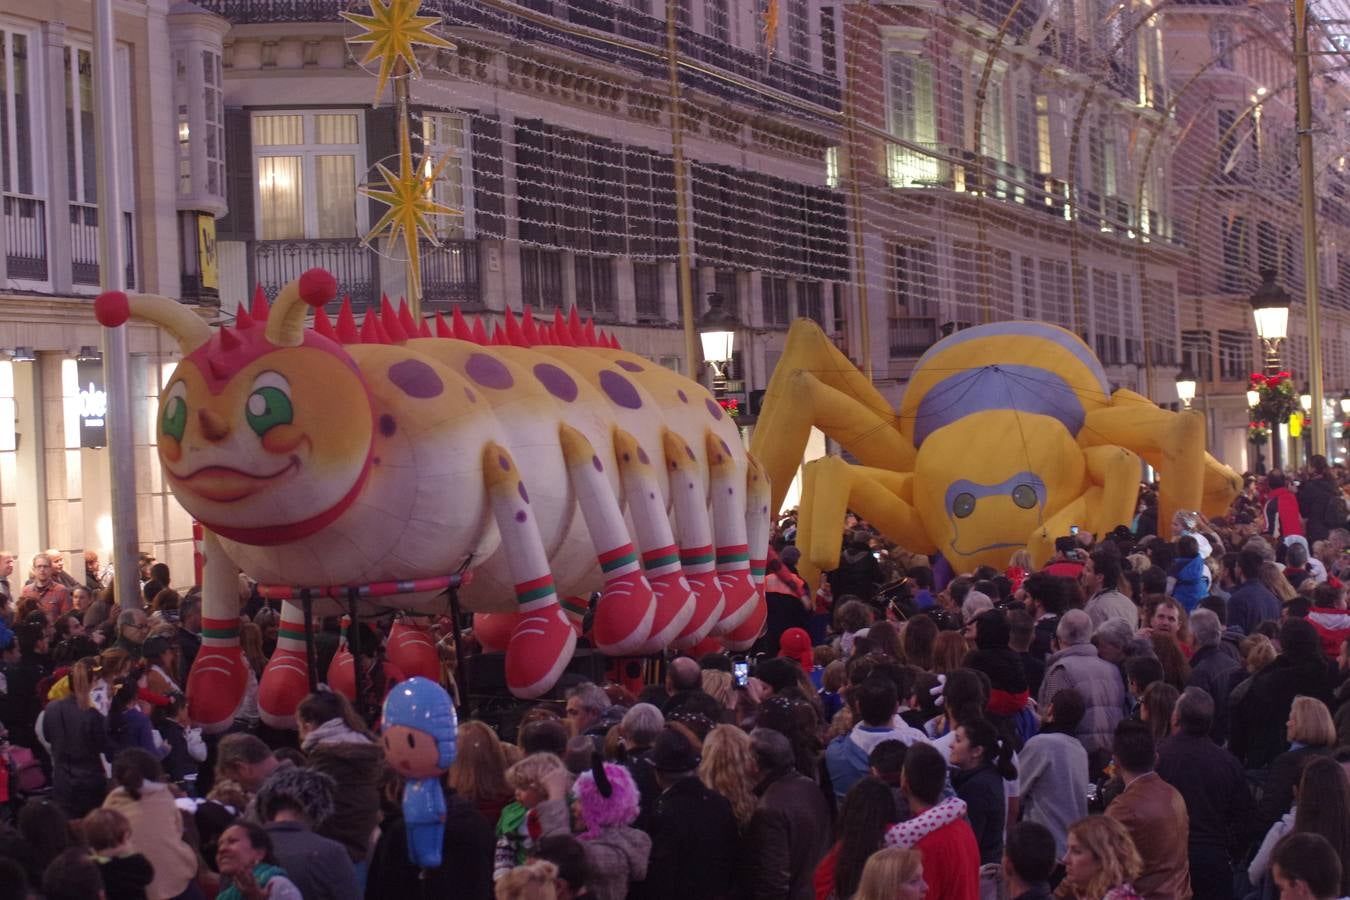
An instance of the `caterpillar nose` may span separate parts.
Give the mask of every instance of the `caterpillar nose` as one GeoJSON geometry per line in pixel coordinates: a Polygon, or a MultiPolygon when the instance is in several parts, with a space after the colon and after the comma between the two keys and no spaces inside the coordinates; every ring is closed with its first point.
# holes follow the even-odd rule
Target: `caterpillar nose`
{"type": "Polygon", "coordinates": [[[200,409],[198,413],[199,423],[203,436],[208,440],[214,443],[218,443],[226,438],[230,431],[230,425],[224,418],[214,411],[207,409],[200,409]]]}

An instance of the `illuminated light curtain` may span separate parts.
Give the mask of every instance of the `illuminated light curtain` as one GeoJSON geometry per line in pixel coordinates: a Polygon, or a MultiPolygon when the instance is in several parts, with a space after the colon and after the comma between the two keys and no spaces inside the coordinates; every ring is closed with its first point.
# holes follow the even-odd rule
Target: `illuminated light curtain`
{"type": "Polygon", "coordinates": [[[300,239],[305,237],[302,169],[300,156],[275,156],[258,158],[260,238],[264,240],[300,239]]]}

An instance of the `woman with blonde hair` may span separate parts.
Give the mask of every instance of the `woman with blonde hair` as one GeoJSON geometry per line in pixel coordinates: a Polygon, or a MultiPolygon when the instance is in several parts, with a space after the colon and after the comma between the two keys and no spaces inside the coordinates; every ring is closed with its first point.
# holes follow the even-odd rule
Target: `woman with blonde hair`
{"type": "Polygon", "coordinates": [[[928,885],[924,879],[921,852],[915,849],[889,848],[876,852],[870,856],[863,868],[857,891],[853,896],[853,900],[922,900],[927,893],[928,885]]]}
{"type": "Polygon", "coordinates": [[[1287,578],[1279,565],[1271,560],[1262,563],[1258,576],[1261,583],[1277,597],[1282,605],[1298,596],[1297,590],[1287,578]]]}
{"type": "Polygon", "coordinates": [[[495,882],[494,889],[495,900],[556,900],[557,894],[558,867],[552,863],[540,859],[512,869],[495,882]]]}
{"type": "Polygon", "coordinates": [[[240,626],[239,638],[241,651],[247,664],[245,668],[246,680],[244,695],[235,716],[235,722],[248,731],[252,731],[260,721],[260,712],[257,699],[259,681],[268,658],[263,654],[261,629],[252,622],[244,621],[240,626]]]}
{"type": "Polygon", "coordinates": [[[706,669],[701,672],[702,690],[715,699],[722,708],[731,711],[736,709],[736,695],[733,676],[728,672],[711,669],[706,669]]]}
{"type": "Polygon", "coordinates": [[[1066,876],[1055,893],[1056,897],[1078,900],[1141,900],[1131,883],[1142,872],[1142,862],[1134,843],[1124,825],[1109,817],[1098,815],[1079,820],[1068,830],[1067,849],[1062,861],[1066,876]]]}
{"type": "Polygon", "coordinates": [[[756,807],[756,798],[753,792],[754,782],[754,757],[749,736],[740,728],[730,725],[718,725],[709,732],[702,748],[702,760],[697,770],[698,777],[707,788],[726,797],[731,804],[739,829],[744,832],[756,807]]]}
{"type": "Polygon", "coordinates": [[[1331,757],[1337,743],[1336,729],[1327,706],[1320,699],[1301,695],[1294,698],[1286,725],[1286,736],[1291,749],[1276,756],[1272,762],[1257,810],[1257,827],[1261,833],[1268,829],[1286,813],[1294,802],[1296,786],[1307,764],[1318,757],[1331,757]]]}
{"type": "Polygon", "coordinates": [[[504,806],[512,800],[512,791],[506,780],[507,758],[501,743],[494,731],[482,721],[470,720],[459,723],[456,738],[456,757],[447,774],[447,781],[450,787],[470,801],[489,822],[495,825],[504,806]]]}

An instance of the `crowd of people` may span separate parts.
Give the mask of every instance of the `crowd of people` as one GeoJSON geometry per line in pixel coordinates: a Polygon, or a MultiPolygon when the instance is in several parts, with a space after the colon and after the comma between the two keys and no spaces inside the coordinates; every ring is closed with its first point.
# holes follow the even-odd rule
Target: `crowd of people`
{"type": "MultiPolygon", "coordinates": [[[[1053,896],[1078,900],[1328,900],[1350,896],[1350,632],[1350,534],[1342,472],[1315,456],[1306,471],[1249,477],[1228,516],[1211,521],[1191,510],[1159,523],[1156,495],[1145,485],[1135,520],[1101,536],[1077,530],[1056,540],[1054,558],[1038,569],[1022,550],[1003,567],[964,572],[891,544],[850,513],[841,537],[841,565],[812,590],[800,577],[792,513],[775,527],[766,579],[769,625],[750,655],[709,648],[646,662],[646,677],[622,682],[566,676],[555,697],[531,704],[478,704],[471,686],[454,685],[456,649],[475,660],[473,631],[447,619],[428,624],[442,649],[447,686],[480,715],[460,720],[456,757],[443,782],[446,809],[441,865],[423,870],[409,860],[400,775],[388,764],[378,730],[379,700],[398,678],[381,657],[387,623],[360,624],[365,694],[349,697],[323,687],[299,704],[296,731],[271,729],[259,720],[256,681],[276,644],[280,616],[241,580],[241,638],[250,688],[228,734],[204,736],[189,720],[182,688],[201,640],[198,593],[174,591],[168,569],[142,556],[143,603],[120,607],[96,558],[87,558],[84,582],[66,575],[55,551],[38,554],[22,590],[9,594],[13,557],[0,557],[0,758],[0,898],[502,898],[506,900],[829,900],[1034,900],[1053,896]]],[[[321,673],[340,649],[342,624],[328,620],[315,639],[321,673]]]]}

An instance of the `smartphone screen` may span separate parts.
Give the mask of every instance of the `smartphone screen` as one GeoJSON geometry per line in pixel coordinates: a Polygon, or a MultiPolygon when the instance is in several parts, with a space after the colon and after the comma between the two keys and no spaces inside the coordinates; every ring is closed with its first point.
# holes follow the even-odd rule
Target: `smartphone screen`
{"type": "Polygon", "coordinates": [[[1079,526],[1075,525],[1071,525],[1069,530],[1071,535],[1077,535],[1079,532],[1079,526]]]}
{"type": "Polygon", "coordinates": [[[748,662],[741,660],[733,663],[733,672],[736,685],[740,687],[744,687],[748,684],[749,670],[748,662]]]}

